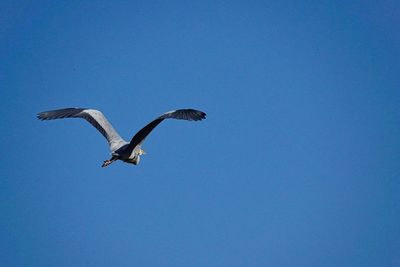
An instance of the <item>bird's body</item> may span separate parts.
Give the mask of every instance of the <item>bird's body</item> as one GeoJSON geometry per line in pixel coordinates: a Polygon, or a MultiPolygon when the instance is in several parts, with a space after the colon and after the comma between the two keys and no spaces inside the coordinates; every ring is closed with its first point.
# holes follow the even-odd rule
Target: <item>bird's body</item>
{"type": "Polygon", "coordinates": [[[176,119],[194,121],[205,119],[206,114],[204,112],[192,109],[182,109],[166,112],[148,124],[133,136],[130,142],[124,141],[103,114],[99,110],[80,108],[67,108],[42,112],[37,114],[38,119],[43,120],[47,120],[67,118],[82,118],[86,120],[96,128],[107,140],[112,157],[108,160],[104,161],[102,167],[107,166],[113,162],[119,160],[137,165],[139,163],[141,155],[145,154],[141,147],[142,144],[149,133],[161,122],[166,119],[176,119]]]}

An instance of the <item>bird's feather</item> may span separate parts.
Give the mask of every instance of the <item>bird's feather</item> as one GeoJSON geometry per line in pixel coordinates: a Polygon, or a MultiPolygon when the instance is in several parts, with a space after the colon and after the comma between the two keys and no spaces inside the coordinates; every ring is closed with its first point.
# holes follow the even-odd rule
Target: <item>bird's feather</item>
{"type": "Polygon", "coordinates": [[[38,119],[43,120],[49,120],[67,118],[82,118],[86,120],[98,130],[107,140],[109,144],[111,152],[115,150],[126,143],[119,135],[103,114],[100,111],[92,109],[76,108],[67,108],[42,112],[37,114],[38,119]]]}
{"type": "Polygon", "coordinates": [[[190,109],[181,109],[172,111],[163,114],[148,124],[135,134],[128,146],[128,149],[131,153],[135,148],[136,146],[142,144],[145,139],[155,127],[159,124],[165,119],[175,119],[193,121],[198,121],[206,118],[206,113],[198,110],[190,109]]]}

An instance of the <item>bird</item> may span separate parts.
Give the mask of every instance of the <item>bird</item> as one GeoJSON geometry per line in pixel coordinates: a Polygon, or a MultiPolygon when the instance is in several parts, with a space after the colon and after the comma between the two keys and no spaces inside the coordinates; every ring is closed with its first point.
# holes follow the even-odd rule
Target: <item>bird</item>
{"type": "Polygon", "coordinates": [[[111,154],[111,158],[103,162],[102,167],[105,167],[117,160],[136,165],[138,165],[140,161],[140,157],[146,153],[142,148],[143,142],[153,129],[166,119],[172,119],[192,121],[199,121],[206,118],[206,113],[193,109],[179,109],[163,113],[145,126],[135,134],[129,142],[125,141],[114,128],[101,111],[95,109],[85,108],[62,108],[64,109],[59,109],[41,112],[37,114],[37,118],[42,121],[67,118],[81,118],[86,120],[100,132],[107,140],[111,154]]]}

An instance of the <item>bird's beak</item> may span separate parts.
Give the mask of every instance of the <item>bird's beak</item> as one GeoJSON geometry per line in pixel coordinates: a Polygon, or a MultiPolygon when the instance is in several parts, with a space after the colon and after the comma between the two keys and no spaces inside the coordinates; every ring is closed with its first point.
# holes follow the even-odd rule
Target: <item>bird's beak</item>
{"type": "Polygon", "coordinates": [[[147,153],[142,149],[140,149],[140,155],[145,155],[147,153]]]}

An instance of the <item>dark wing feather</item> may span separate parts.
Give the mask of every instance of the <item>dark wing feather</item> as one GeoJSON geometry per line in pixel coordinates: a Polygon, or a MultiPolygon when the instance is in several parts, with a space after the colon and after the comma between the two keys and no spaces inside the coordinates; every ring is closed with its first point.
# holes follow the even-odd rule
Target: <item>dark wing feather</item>
{"type": "Polygon", "coordinates": [[[49,111],[41,112],[37,114],[37,118],[41,120],[47,120],[58,119],[75,117],[84,110],[86,109],[84,108],[64,108],[66,109],[61,109],[49,111]]]}
{"type": "Polygon", "coordinates": [[[194,121],[205,119],[206,115],[207,114],[203,112],[198,110],[190,109],[181,109],[179,110],[178,110],[167,112],[160,116],[159,118],[168,119],[168,118],[185,120],[194,121]]]}
{"type": "Polygon", "coordinates": [[[128,146],[129,151],[132,152],[137,145],[141,144],[144,140],[150,133],[153,129],[165,119],[175,119],[193,121],[198,121],[206,118],[206,113],[192,109],[182,109],[178,110],[167,112],[163,114],[148,124],[138,132],[134,136],[131,140],[130,144],[128,146]]]}

